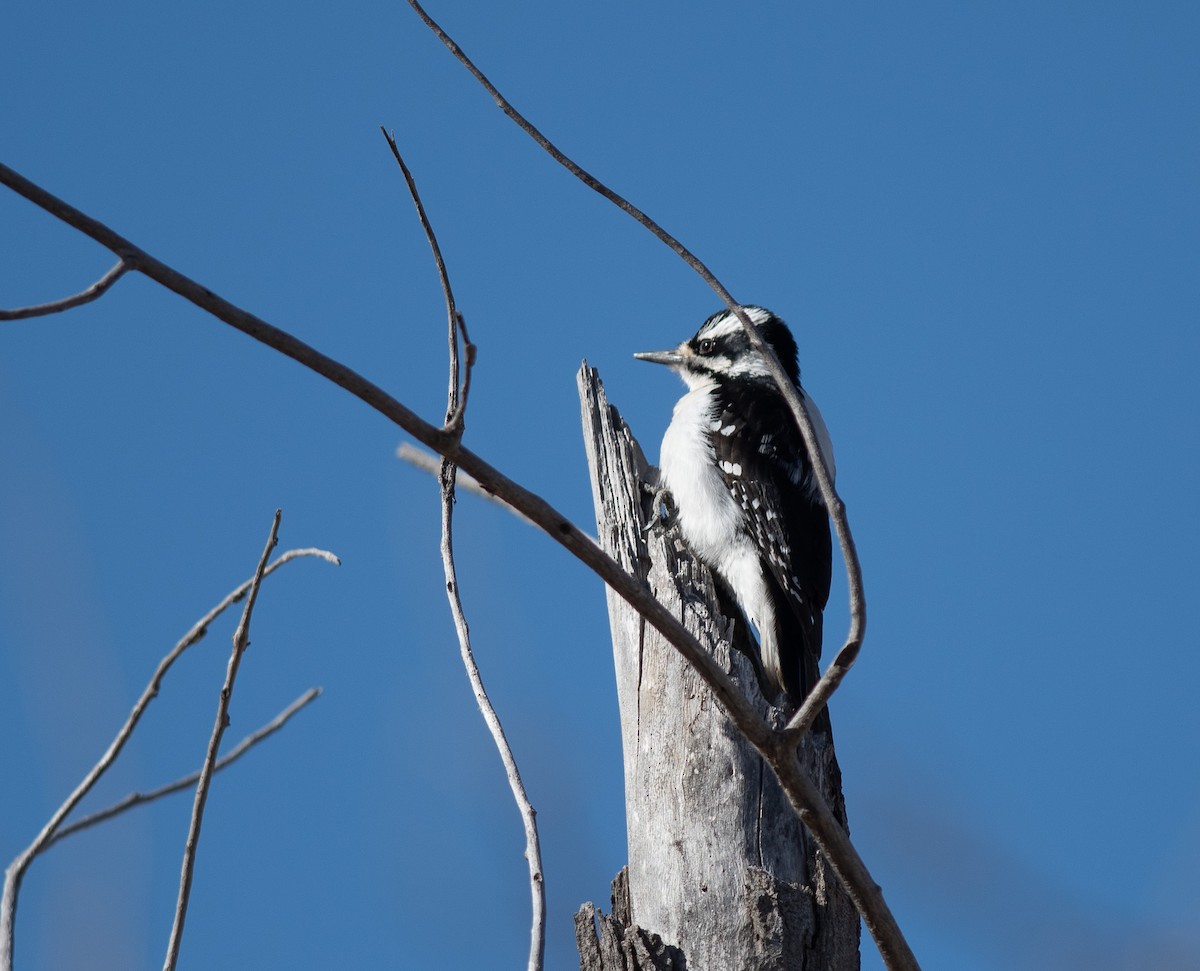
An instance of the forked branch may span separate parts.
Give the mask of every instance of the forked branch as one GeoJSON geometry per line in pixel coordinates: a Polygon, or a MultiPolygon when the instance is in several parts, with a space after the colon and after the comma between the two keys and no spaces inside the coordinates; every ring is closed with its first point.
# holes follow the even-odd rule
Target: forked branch
{"type": "MultiPolygon", "coordinates": [[[[88,815],[60,829],[45,845],[43,852],[69,836],[104,822],[130,810],[153,802],[196,785],[201,775],[201,769],[186,776],[147,792],[133,792],[109,806],[88,815]]],[[[283,728],[293,716],[321,695],[322,689],[314,686],[291,703],[270,721],[246,737],[213,765],[214,774],[221,771],[238,760],[251,749],[283,728]]]]}
{"type": "Polygon", "coordinates": [[[9,310],[0,309],[0,321],[7,321],[32,318],[62,312],[98,299],[131,268],[123,259],[113,267],[98,280],[85,290],[71,296],[43,304],[9,310]]]}
{"type": "MultiPolygon", "coordinates": [[[[459,643],[461,657],[478,706],[496,746],[525,829],[532,909],[532,920],[528,971],[541,971],[544,959],[546,904],[536,813],[528,797],[513,753],[498,715],[488,695],[475,659],[457,577],[453,546],[453,515],[457,466],[448,458],[443,458],[438,471],[441,499],[441,550],[449,604],[459,643]]],[[[465,428],[465,412],[475,358],[475,347],[470,341],[463,316],[456,305],[445,264],[437,238],[422,202],[414,179],[403,159],[394,138],[384,130],[385,137],[402,172],[436,262],[446,304],[448,323],[449,375],[445,430],[460,442],[465,428]],[[460,368],[459,340],[461,335],[466,368],[460,368]]]]}
{"type": "MultiPolygon", "coordinates": [[[[150,703],[157,697],[166,674],[182,654],[204,638],[211,624],[230,607],[245,598],[253,579],[238,586],[199,620],[161,660],[149,682],[108,748],[76,788],[58,808],[33,841],[6,868],[3,894],[0,898],[0,971],[12,971],[15,937],[15,918],[21,884],[32,861],[51,844],[58,835],[66,818],[94,786],[118,757],[150,703]]],[[[323,550],[310,548],[292,550],[283,554],[266,568],[264,575],[269,575],[282,566],[301,557],[318,557],[336,565],[340,562],[335,555],[323,550]]]]}

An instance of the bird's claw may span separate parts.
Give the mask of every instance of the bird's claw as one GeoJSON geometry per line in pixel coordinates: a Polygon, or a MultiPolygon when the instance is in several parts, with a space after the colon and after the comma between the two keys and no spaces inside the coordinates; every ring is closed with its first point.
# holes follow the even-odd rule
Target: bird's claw
{"type": "Polygon", "coordinates": [[[669,490],[660,484],[656,483],[642,482],[642,490],[651,497],[646,526],[642,531],[648,533],[655,528],[669,529],[675,524],[676,516],[676,509],[669,490]]]}

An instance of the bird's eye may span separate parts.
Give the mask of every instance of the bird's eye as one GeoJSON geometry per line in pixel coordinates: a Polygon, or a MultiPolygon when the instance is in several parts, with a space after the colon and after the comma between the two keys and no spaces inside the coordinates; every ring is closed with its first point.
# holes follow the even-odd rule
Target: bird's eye
{"type": "Polygon", "coordinates": [[[712,339],[701,339],[697,347],[697,351],[700,355],[705,356],[711,355],[715,349],[715,341],[712,339]]]}

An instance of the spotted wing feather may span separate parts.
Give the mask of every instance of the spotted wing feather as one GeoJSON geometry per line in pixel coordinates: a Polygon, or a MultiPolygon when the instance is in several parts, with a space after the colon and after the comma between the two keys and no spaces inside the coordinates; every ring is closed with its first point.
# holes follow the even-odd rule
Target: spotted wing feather
{"type": "Polygon", "coordinates": [[[745,525],[766,567],[764,573],[777,589],[777,599],[790,607],[779,620],[780,667],[784,677],[783,687],[795,702],[805,697],[819,675],[824,609],[828,601],[831,578],[831,539],[827,513],[813,482],[813,472],[792,417],[779,396],[739,394],[736,388],[725,388],[713,423],[712,440],[717,464],[725,483],[746,514],[745,525]]]}

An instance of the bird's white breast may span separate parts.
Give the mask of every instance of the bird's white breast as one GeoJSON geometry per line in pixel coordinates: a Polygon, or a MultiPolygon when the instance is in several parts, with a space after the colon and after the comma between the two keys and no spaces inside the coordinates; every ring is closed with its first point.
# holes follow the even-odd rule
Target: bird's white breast
{"type": "Polygon", "coordinates": [[[709,387],[701,385],[686,393],[675,406],[672,421],[663,439],[660,458],[661,484],[671,492],[680,531],[693,552],[727,582],[758,631],[773,630],[774,613],[763,576],[760,556],[749,533],[742,527],[743,511],[723,480],[716,466],[710,436],[719,421],[709,387]]]}
{"type": "Polygon", "coordinates": [[[717,418],[709,386],[700,386],[686,393],[676,404],[671,422],[663,438],[660,460],[662,484],[671,492],[684,538],[702,558],[712,563],[711,553],[728,542],[738,530],[741,512],[718,471],[710,438],[713,423],[717,418]]]}

